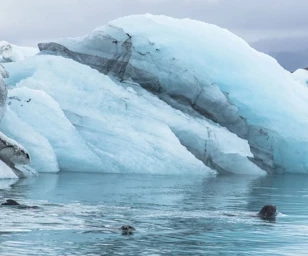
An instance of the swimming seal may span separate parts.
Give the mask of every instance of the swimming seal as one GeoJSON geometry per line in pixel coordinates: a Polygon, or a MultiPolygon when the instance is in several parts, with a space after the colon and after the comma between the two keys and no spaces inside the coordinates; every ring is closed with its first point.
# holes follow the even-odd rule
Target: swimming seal
{"type": "Polygon", "coordinates": [[[12,199],[8,199],[3,203],[0,205],[11,206],[16,206],[16,208],[23,209],[39,209],[39,207],[37,206],[31,206],[19,204],[19,203],[12,199]]]}
{"type": "Polygon", "coordinates": [[[9,200],[5,200],[7,201],[1,204],[2,205],[7,205],[14,206],[21,205],[19,203],[14,200],[10,199],[7,199],[9,200]]]}
{"type": "MultiPolygon", "coordinates": [[[[260,210],[258,214],[253,214],[248,216],[253,217],[258,217],[265,220],[272,220],[276,217],[278,212],[277,211],[277,207],[273,205],[269,204],[268,204],[264,206],[263,206],[261,210],[260,210]]],[[[229,213],[223,213],[223,215],[230,217],[234,217],[238,216],[237,214],[229,213]]]]}
{"type": "Polygon", "coordinates": [[[123,235],[130,235],[134,232],[133,231],[137,230],[135,228],[129,225],[125,225],[120,228],[120,231],[121,229],[123,235]]]}
{"type": "Polygon", "coordinates": [[[264,206],[263,206],[259,213],[258,212],[257,216],[263,219],[273,219],[275,218],[277,214],[277,210],[276,206],[269,204],[264,206]]]}

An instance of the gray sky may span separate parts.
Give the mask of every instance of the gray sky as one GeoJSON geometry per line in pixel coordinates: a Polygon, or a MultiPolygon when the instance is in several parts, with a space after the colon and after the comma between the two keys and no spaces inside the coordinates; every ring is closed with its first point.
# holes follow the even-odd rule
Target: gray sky
{"type": "Polygon", "coordinates": [[[55,39],[61,37],[72,37],[86,35],[95,28],[104,24],[111,20],[125,15],[142,13],[163,14],[174,17],[182,18],[186,17],[196,19],[215,24],[228,29],[250,42],[267,38],[308,37],[308,0],[0,0],[0,40],[5,40],[15,44],[24,45],[34,45],[38,42],[55,39]]]}

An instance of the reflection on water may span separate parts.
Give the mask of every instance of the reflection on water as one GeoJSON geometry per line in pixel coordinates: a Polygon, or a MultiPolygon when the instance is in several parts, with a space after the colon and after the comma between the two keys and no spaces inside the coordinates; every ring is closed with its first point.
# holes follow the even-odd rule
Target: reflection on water
{"type": "Polygon", "coordinates": [[[308,248],[308,177],[296,175],[269,176],[260,178],[235,176],[200,177],[137,175],[93,174],[64,173],[57,175],[47,174],[32,178],[16,181],[0,181],[0,202],[10,197],[26,205],[38,205],[40,209],[19,210],[13,207],[1,207],[0,224],[0,253],[5,256],[16,255],[183,255],[306,255],[308,248]],[[275,221],[264,221],[250,216],[267,203],[275,204],[281,212],[275,221]],[[132,236],[123,236],[118,229],[123,225],[133,225],[137,230],[132,236]]]}

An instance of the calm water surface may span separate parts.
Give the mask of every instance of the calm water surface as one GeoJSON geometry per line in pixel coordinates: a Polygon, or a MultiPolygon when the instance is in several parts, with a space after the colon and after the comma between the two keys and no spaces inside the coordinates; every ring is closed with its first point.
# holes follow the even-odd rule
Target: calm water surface
{"type": "Polygon", "coordinates": [[[106,255],[307,255],[308,247],[308,177],[297,175],[270,176],[261,178],[232,176],[206,177],[135,175],[89,174],[63,173],[58,175],[51,174],[18,181],[0,181],[0,201],[11,197],[27,205],[38,205],[40,209],[20,210],[5,206],[1,206],[0,225],[0,255],[8,256],[13,255],[85,255],[89,256],[106,255]],[[249,216],[255,213],[266,203],[272,203],[278,206],[280,213],[275,222],[265,221],[249,216]],[[137,230],[132,236],[123,236],[117,229],[124,224],[133,225],[137,230]],[[229,217],[228,214],[235,214],[237,217],[229,217]]]}

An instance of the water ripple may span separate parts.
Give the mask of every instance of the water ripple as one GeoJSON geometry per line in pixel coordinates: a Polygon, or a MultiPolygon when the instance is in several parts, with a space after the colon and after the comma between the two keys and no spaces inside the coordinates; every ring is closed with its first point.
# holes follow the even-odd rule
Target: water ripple
{"type": "Polygon", "coordinates": [[[304,176],[271,176],[259,178],[228,176],[221,176],[216,178],[184,177],[141,175],[104,175],[66,173],[58,175],[45,175],[4,185],[0,191],[0,199],[14,198],[24,204],[40,206],[39,208],[22,210],[13,207],[1,206],[0,231],[1,255],[35,255],[88,255],[207,255],[305,255],[308,248],[308,206],[307,202],[308,188],[308,178],[304,176]],[[252,216],[266,203],[273,203],[277,205],[280,212],[275,221],[264,221],[252,216]],[[133,235],[123,235],[118,228],[126,224],[135,226],[137,230],[133,235]]]}

